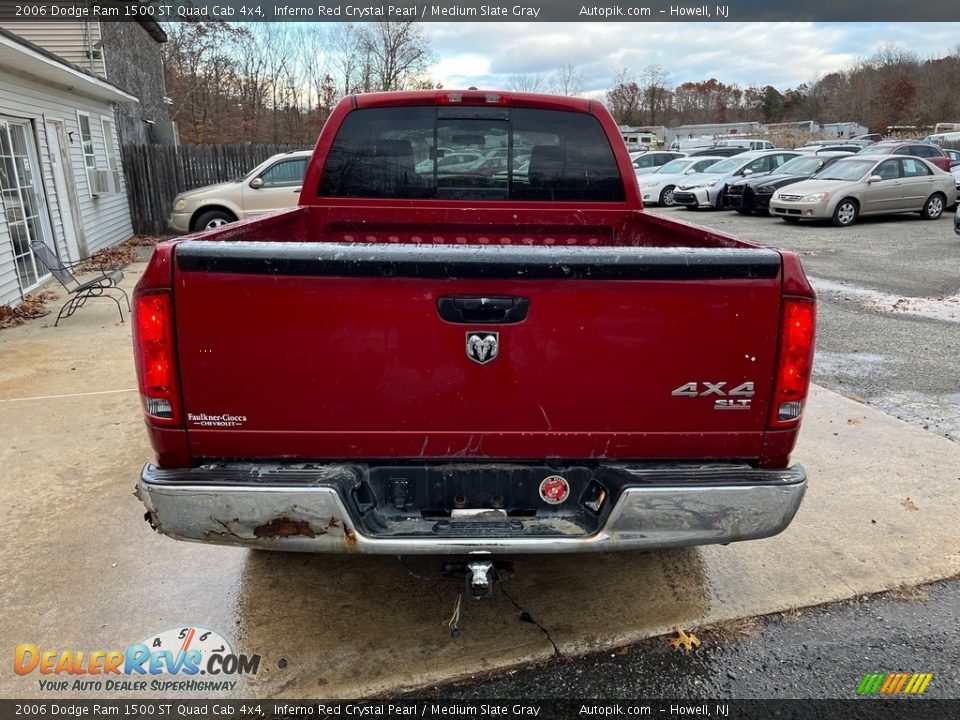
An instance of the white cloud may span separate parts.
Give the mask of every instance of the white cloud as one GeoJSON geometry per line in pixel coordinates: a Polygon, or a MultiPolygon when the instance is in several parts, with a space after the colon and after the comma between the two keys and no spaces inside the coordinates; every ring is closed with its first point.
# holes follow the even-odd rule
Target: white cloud
{"type": "Polygon", "coordinates": [[[868,57],[886,42],[895,42],[923,57],[945,54],[958,43],[960,23],[532,23],[461,23],[428,23],[423,28],[441,59],[432,72],[447,87],[505,88],[513,75],[542,73],[545,77],[567,63],[574,63],[585,76],[587,94],[600,94],[610,87],[617,70],[626,66],[637,72],[651,64],[661,64],[670,74],[671,85],[712,78],[742,86],[771,84],[781,89],[812,81],[825,74],[848,67],[858,59],[868,57]]]}

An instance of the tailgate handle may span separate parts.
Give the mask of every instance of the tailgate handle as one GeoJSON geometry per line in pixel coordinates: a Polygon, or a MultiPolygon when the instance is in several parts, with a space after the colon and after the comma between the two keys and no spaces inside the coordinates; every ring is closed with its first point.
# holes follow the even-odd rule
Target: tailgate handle
{"type": "Polygon", "coordinates": [[[442,319],[452,323],[489,323],[506,324],[522,322],[529,312],[530,298],[520,297],[450,296],[438,298],[437,303],[438,314],[442,319]]]}

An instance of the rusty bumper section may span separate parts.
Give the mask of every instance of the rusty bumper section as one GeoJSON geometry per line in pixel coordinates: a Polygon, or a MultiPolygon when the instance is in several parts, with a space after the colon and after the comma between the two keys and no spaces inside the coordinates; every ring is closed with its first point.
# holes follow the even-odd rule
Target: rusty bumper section
{"type": "Polygon", "coordinates": [[[525,534],[490,534],[489,527],[478,522],[477,534],[373,534],[364,530],[345,490],[364,471],[354,465],[328,465],[222,466],[168,471],[148,464],[144,467],[136,493],[147,508],[146,518],[158,532],[182,540],[288,551],[458,555],[473,552],[510,553],[550,553],[650,549],[733,542],[772,536],[786,529],[797,511],[806,489],[806,474],[799,464],[784,470],[762,470],[736,465],[685,465],[605,466],[606,470],[627,478],[596,530],[587,534],[571,524],[543,522],[552,529],[547,533],[542,527],[525,534]]]}

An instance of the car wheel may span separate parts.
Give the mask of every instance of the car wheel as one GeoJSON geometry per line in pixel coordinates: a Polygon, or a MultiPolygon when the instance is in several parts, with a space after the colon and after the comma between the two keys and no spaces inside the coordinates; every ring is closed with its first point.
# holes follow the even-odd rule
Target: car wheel
{"type": "Polygon", "coordinates": [[[674,194],[675,186],[667,186],[662,191],[659,198],[659,203],[661,206],[670,207],[674,205],[673,194],[674,194]]]}
{"type": "Polygon", "coordinates": [[[945,198],[937,192],[927,199],[921,211],[921,217],[926,220],[935,220],[942,216],[945,206],[945,198]]]}
{"type": "Polygon", "coordinates": [[[715,208],[720,210],[724,209],[725,199],[725,194],[724,190],[721,190],[718,195],[715,206],[715,208]]]}
{"type": "Polygon", "coordinates": [[[840,227],[846,227],[852,225],[855,221],[858,215],[859,209],[857,203],[851,199],[845,199],[840,201],[835,209],[832,220],[833,224],[840,227]]]}
{"type": "Polygon", "coordinates": [[[195,221],[193,227],[193,231],[203,231],[215,229],[236,221],[237,218],[225,211],[221,210],[212,210],[200,214],[195,221]]]}

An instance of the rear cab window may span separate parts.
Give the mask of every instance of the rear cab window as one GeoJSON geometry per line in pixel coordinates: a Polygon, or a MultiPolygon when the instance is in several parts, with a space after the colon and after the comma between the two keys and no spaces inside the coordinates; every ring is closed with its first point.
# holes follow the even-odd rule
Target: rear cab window
{"type": "Polygon", "coordinates": [[[586,113],[526,108],[425,106],[357,109],[347,115],[335,138],[324,166],[318,193],[322,197],[620,202],[625,200],[624,185],[610,144],[597,118],[586,113]]]}

